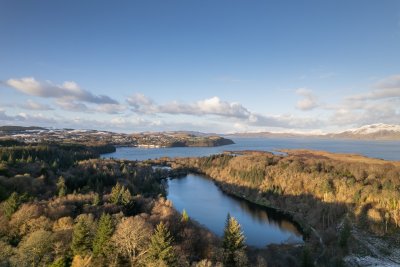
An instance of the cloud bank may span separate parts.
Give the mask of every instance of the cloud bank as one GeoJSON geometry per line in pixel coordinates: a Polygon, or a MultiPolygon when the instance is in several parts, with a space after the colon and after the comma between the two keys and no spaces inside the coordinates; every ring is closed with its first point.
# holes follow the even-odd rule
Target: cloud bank
{"type": "Polygon", "coordinates": [[[80,88],[77,83],[71,81],[67,81],[60,85],[56,85],[49,81],[44,82],[40,82],[36,80],[32,77],[24,77],[26,78],[14,79],[10,79],[6,81],[6,84],[12,88],[21,92],[28,95],[48,98],[65,99],[74,100],[91,103],[100,104],[117,104],[117,101],[107,96],[103,95],[95,95],[85,90],[80,88]]]}
{"type": "Polygon", "coordinates": [[[154,113],[175,114],[198,115],[196,116],[205,115],[216,115],[228,117],[245,118],[249,117],[251,113],[244,107],[239,103],[234,102],[230,103],[225,101],[221,101],[220,98],[215,96],[211,98],[197,101],[197,102],[189,104],[181,103],[175,101],[167,104],[159,105],[157,104],[151,99],[142,94],[136,94],[127,99],[127,103],[131,106],[133,111],[139,113],[154,113]]]}
{"type": "MultiPolygon", "coordinates": [[[[96,95],[84,89],[80,88],[78,84],[72,81],[65,81],[60,86],[50,81],[40,82],[32,77],[24,77],[26,78],[14,79],[8,79],[5,83],[5,85],[24,94],[37,97],[54,99],[55,105],[64,110],[76,112],[86,112],[93,113],[97,112],[113,114],[119,114],[127,108],[118,103],[115,99],[105,95],[96,95]]],[[[26,104],[20,105],[23,109],[33,110],[53,110],[50,106],[37,103],[32,100],[27,100],[26,104]]]]}
{"type": "Polygon", "coordinates": [[[309,89],[299,88],[293,92],[300,98],[292,107],[307,112],[302,115],[297,115],[293,112],[270,114],[256,112],[238,102],[230,102],[215,96],[190,102],[173,101],[164,103],[158,103],[151,98],[141,93],[136,93],[129,97],[122,103],[108,96],[94,94],[81,88],[74,82],[65,82],[59,85],[49,81],[40,82],[31,77],[7,80],[4,84],[13,89],[26,95],[42,98],[44,102],[50,100],[54,103],[50,105],[31,99],[26,99],[21,103],[15,104],[7,103],[2,106],[12,108],[11,113],[0,108],[0,123],[37,124],[41,126],[50,125],[59,125],[63,127],[97,128],[141,130],[167,130],[182,129],[225,132],[240,131],[263,131],[276,129],[280,131],[291,130],[311,130],[335,128],[342,129],[366,124],[379,123],[400,124],[400,75],[393,75],[379,81],[369,87],[362,93],[344,96],[338,102],[328,101],[320,102],[321,96],[309,89]],[[61,110],[74,111],[73,116],[69,113],[57,114],[61,110]],[[18,111],[18,109],[31,110],[27,113],[18,111]]]}
{"type": "Polygon", "coordinates": [[[320,121],[310,118],[301,118],[290,115],[264,115],[251,112],[248,108],[237,102],[229,102],[221,100],[220,98],[215,96],[207,99],[197,101],[193,103],[180,103],[176,101],[165,104],[158,104],[153,100],[142,94],[136,94],[126,100],[131,107],[133,112],[140,114],[159,114],[180,115],[203,116],[215,116],[222,117],[236,123],[242,123],[254,126],[271,127],[294,128],[312,128],[322,124],[320,121]]]}

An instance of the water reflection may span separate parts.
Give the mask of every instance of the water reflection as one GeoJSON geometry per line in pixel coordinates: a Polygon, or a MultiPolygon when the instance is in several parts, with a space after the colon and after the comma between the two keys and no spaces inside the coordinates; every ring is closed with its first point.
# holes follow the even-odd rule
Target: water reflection
{"type": "Polygon", "coordinates": [[[292,222],[287,219],[283,215],[278,212],[271,209],[266,208],[262,208],[247,201],[245,201],[235,198],[239,203],[240,205],[249,215],[253,219],[260,223],[267,222],[270,224],[278,226],[280,228],[285,229],[298,234],[298,235],[302,235],[301,234],[297,226],[292,222]]]}
{"type": "Polygon", "coordinates": [[[269,244],[292,243],[302,243],[302,235],[294,224],[287,218],[281,214],[272,210],[261,207],[235,197],[230,196],[224,193],[210,180],[202,176],[193,174],[190,174],[184,178],[168,180],[168,197],[173,203],[176,209],[181,211],[184,209],[188,212],[189,216],[205,226],[218,235],[222,237],[226,216],[228,212],[237,219],[242,226],[246,239],[247,244],[253,246],[262,247],[269,244]]]}

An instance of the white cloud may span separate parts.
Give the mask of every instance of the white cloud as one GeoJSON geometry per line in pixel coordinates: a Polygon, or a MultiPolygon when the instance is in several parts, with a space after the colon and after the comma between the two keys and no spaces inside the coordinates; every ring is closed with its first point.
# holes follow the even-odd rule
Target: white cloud
{"type": "Polygon", "coordinates": [[[159,113],[168,114],[204,115],[216,115],[229,117],[242,118],[247,118],[251,113],[244,107],[240,103],[232,102],[222,101],[216,96],[211,98],[202,100],[189,104],[176,102],[176,101],[167,104],[157,105],[154,101],[147,97],[142,94],[135,94],[135,95],[127,99],[128,104],[132,107],[134,112],[140,113],[155,114],[159,113]]]}
{"type": "Polygon", "coordinates": [[[75,112],[81,112],[94,113],[99,112],[97,113],[118,114],[122,113],[127,109],[125,106],[118,104],[99,104],[94,107],[90,107],[83,103],[66,99],[57,99],[56,102],[57,106],[64,110],[75,112]]]}
{"type": "MultiPolygon", "coordinates": [[[[58,86],[50,81],[40,82],[31,76],[19,79],[10,79],[2,83],[3,84],[25,94],[39,97],[55,99],[56,106],[64,110],[76,112],[88,112],[93,113],[98,112],[102,113],[115,114],[123,112],[127,108],[124,106],[119,104],[116,100],[104,95],[95,95],[90,92],[80,88],[78,84],[72,81],[67,81],[58,86]]],[[[25,109],[34,110],[54,110],[50,106],[38,103],[29,99],[23,104],[15,106],[25,109]]]]}
{"type": "Polygon", "coordinates": [[[84,103],[78,102],[72,100],[66,99],[60,98],[62,99],[57,99],[56,102],[57,105],[64,110],[72,111],[77,112],[86,112],[90,111],[88,107],[84,103]]]}
{"type": "Polygon", "coordinates": [[[7,115],[5,110],[4,109],[0,109],[0,121],[10,121],[14,120],[14,117],[7,115]]]}
{"type": "Polygon", "coordinates": [[[118,114],[122,113],[128,109],[124,106],[119,104],[99,104],[95,109],[96,112],[98,112],[112,114],[118,114]]]}
{"type": "Polygon", "coordinates": [[[252,111],[240,103],[227,101],[216,96],[189,102],[174,101],[159,103],[142,94],[136,94],[128,98],[125,103],[121,104],[108,97],[95,95],[82,89],[74,82],[65,82],[61,85],[56,85],[51,82],[38,82],[33,78],[11,79],[6,82],[7,85],[26,94],[54,99],[54,105],[50,106],[30,99],[22,104],[15,104],[5,103],[2,107],[11,107],[14,112],[19,108],[36,111],[58,109],[45,114],[24,112],[12,115],[0,109],[0,122],[46,126],[60,125],[64,127],[78,128],[113,129],[138,131],[155,130],[188,130],[219,131],[229,132],[242,130],[251,131],[261,130],[286,131],[301,129],[313,130],[317,129],[338,128],[344,129],[365,124],[379,123],[400,124],[400,75],[395,75],[384,79],[372,86],[362,94],[347,96],[342,96],[342,101],[327,104],[319,100],[311,90],[304,88],[297,89],[296,94],[301,97],[297,103],[296,108],[305,111],[319,109],[308,116],[296,116],[292,114],[282,114],[278,111],[274,114],[262,114],[252,111]],[[59,113],[69,117],[56,117],[59,109],[77,112],[80,117],[71,118],[71,113],[59,113]],[[111,114],[103,117],[95,113],[111,114]],[[318,111],[318,116],[312,115],[318,111]]]}
{"type": "Polygon", "coordinates": [[[127,99],[127,103],[131,106],[134,112],[141,113],[157,113],[158,109],[153,100],[140,93],[137,93],[127,99]]]}
{"type": "Polygon", "coordinates": [[[321,125],[321,121],[310,118],[300,118],[289,115],[276,115],[276,116],[257,114],[250,111],[240,103],[224,101],[217,97],[214,97],[187,104],[188,103],[173,102],[166,104],[157,104],[151,99],[141,94],[137,94],[127,99],[128,104],[131,106],[133,111],[139,114],[168,114],[177,115],[175,114],[198,116],[206,116],[211,115],[225,117],[232,121],[234,124],[241,125],[245,124],[251,126],[275,127],[290,128],[294,127],[303,128],[312,128],[321,125]]]}
{"type": "Polygon", "coordinates": [[[338,125],[354,125],[361,126],[366,124],[381,123],[396,124],[400,124],[400,99],[391,99],[389,100],[385,100],[369,102],[365,102],[359,103],[353,106],[347,101],[348,104],[338,108],[331,118],[331,123],[338,125]]]}
{"type": "Polygon", "coordinates": [[[261,115],[252,114],[252,117],[248,124],[253,126],[268,127],[276,127],[290,129],[315,129],[324,126],[325,122],[321,120],[315,118],[307,117],[297,117],[290,114],[278,115],[273,116],[261,115]]]}
{"type": "Polygon", "coordinates": [[[56,120],[52,118],[48,117],[47,117],[41,113],[36,113],[28,114],[24,112],[22,112],[16,115],[7,115],[5,110],[1,109],[0,110],[0,121],[10,123],[10,122],[14,123],[16,122],[32,126],[33,125],[53,124],[56,123],[56,120]]]}
{"type": "Polygon", "coordinates": [[[27,110],[31,110],[44,111],[53,110],[53,108],[51,106],[44,104],[39,103],[34,101],[30,99],[29,98],[26,102],[18,106],[20,107],[27,110]]]}
{"type": "Polygon", "coordinates": [[[14,79],[10,79],[5,82],[5,84],[12,88],[25,94],[35,96],[47,98],[66,99],[70,100],[79,101],[97,104],[117,104],[117,101],[107,96],[103,95],[95,95],[90,92],[80,88],[75,82],[69,81],[64,82],[62,85],[57,85],[49,81],[44,82],[40,82],[36,80],[32,77],[24,77],[26,78],[14,79]]]}
{"type": "Polygon", "coordinates": [[[311,90],[304,88],[300,88],[296,90],[296,94],[297,94],[303,97],[302,99],[298,101],[296,107],[301,110],[306,111],[311,110],[319,106],[317,99],[314,95],[311,90]]]}
{"type": "Polygon", "coordinates": [[[343,102],[335,108],[336,112],[331,117],[332,124],[343,125],[352,125],[359,126],[367,124],[379,123],[400,124],[400,75],[394,75],[383,79],[374,85],[373,85],[371,89],[364,93],[345,97],[343,102]]]}
{"type": "Polygon", "coordinates": [[[368,93],[356,95],[348,97],[348,100],[376,100],[383,99],[387,98],[400,97],[400,74],[398,75],[394,75],[383,79],[377,83],[373,86],[374,89],[368,93]]]}

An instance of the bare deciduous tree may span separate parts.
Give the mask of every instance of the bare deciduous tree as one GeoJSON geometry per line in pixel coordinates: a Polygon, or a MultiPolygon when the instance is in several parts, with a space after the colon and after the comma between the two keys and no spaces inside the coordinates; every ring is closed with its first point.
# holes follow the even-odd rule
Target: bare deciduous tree
{"type": "Polygon", "coordinates": [[[146,223],[144,219],[138,216],[130,217],[123,220],[118,224],[115,232],[112,238],[117,251],[120,255],[125,257],[129,259],[131,266],[137,266],[143,264],[147,251],[150,238],[152,231],[151,226],[146,223]]]}

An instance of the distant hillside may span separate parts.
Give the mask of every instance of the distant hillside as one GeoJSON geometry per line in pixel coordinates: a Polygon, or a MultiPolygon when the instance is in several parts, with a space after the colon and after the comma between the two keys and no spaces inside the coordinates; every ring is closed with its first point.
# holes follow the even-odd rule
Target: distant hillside
{"type": "Polygon", "coordinates": [[[0,126],[0,131],[5,132],[20,132],[24,131],[39,130],[44,130],[46,129],[42,127],[32,126],[25,127],[23,126],[0,126]]]}
{"type": "Polygon", "coordinates": [[[321,138],[344,139],[374,140],[400,140],[400,125],[393,125],[378,123],[380,124],[375,124],[367,125],[354,129],[352,129],[337,133],[318,134],[296,133],[287,133],[283,132],[279,133],[267,132],[243,133],[238,133],[227,135],[225,135],[229,137],[258,138],[321,138]]]}
{"type": "Polygon", "coordinates": [[[5,126],[0,126],[0,137],[2,142],[7,142],[8,145],[11,140],[27,143],[76,143],[95,146],[104,145],[108,148],[111,146],[136,146],[149,148],[168,147],[210,147],[234,144],[232,140],[215,135],[209,134],[204,134],[197,132],[180,131],[174,132],[154,132],[131,134],[109,132],[109,131],[88,130],[60,129],[48,129],[39,127],[5,126]]]}
{"type": "Polygon", "coordinates": [[[332,138],[346,138],[355,139],[378,140],[400,140],[400,125],[378,124],[373,124],[371,125],[366,125],[359,128],[348,130],[340,133],[334,134],[327,135],[332,138]]]}

